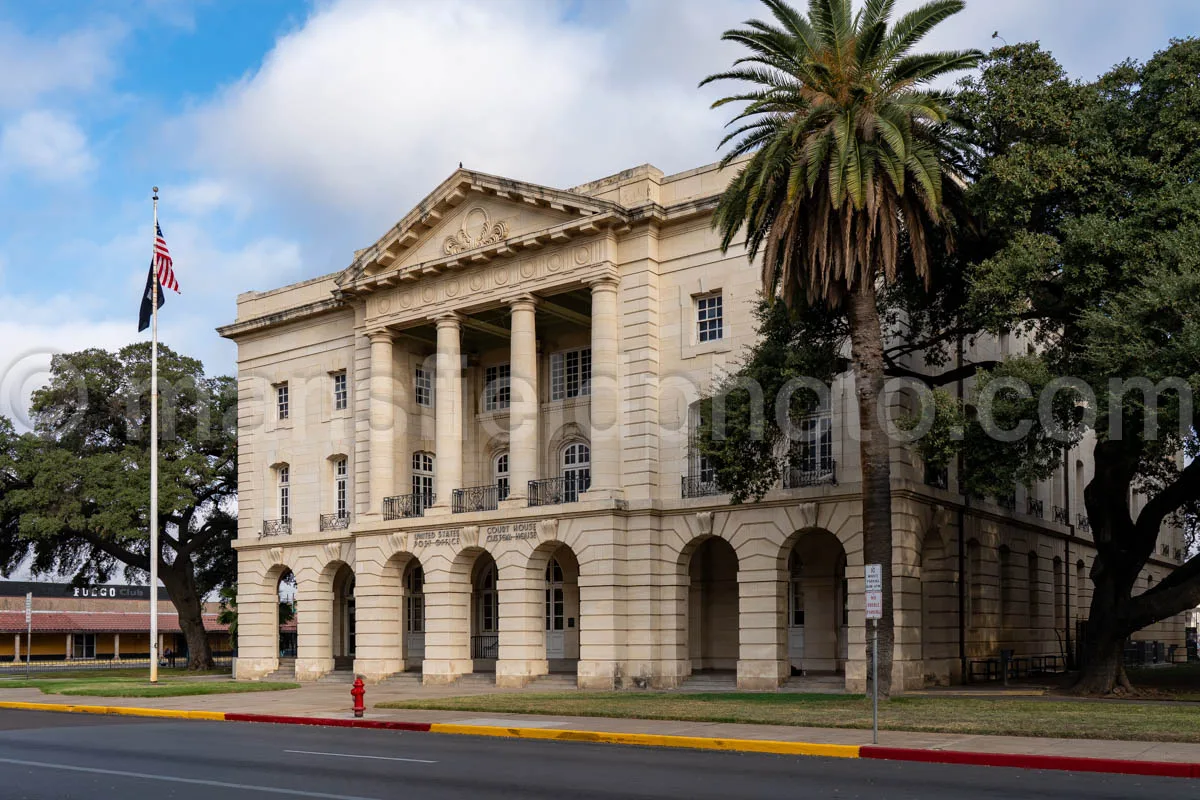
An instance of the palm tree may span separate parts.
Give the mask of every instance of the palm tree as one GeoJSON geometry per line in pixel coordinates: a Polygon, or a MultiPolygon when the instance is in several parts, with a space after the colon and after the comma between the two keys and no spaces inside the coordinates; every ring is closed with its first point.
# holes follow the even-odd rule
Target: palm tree
{"type": "Polygon", "coordinates": [[[891,585],[892,539],[889,442],[876,413],[884,380],[883,338],[876,292],[907,265],[929,285],[931,242],[940,230],[945,248],[952,248],[951,219],[962,198],[965,146],[950,113],[951,94],[928,86],[953,72],[974,67],[983,54],[973,50],[913,54],[912,49],[933,27],[964,8],[964,0],[934,0],[892,22],[894,0],[870,0],[855,14],[850,0],[810,0],[807,16],[780,0],[763,0],[774,21],[752,20],[722,36],[750,50],[730,69],[702,81],[735,80],[751,84],[744,92],[717,101],[714,105],[745,104],[720,146],[732,143],[721,162],[723,168],[749,156],[719,201],[713,220],[726,250],[743,227],[750,260],[761,254],[764,293],[793,307],[805,305],[844,311],[848,322],[861,432],[860,447],[863,487],[864,559],[884,567],[884,605],[879,627],[879,678],[882,693],[890,691],[893,636],[891,585]]]}

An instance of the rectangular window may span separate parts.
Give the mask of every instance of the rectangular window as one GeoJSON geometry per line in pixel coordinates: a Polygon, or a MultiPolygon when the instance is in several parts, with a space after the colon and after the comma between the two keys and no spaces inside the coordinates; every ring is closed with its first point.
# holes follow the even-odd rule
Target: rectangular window
{"type": "Polygon", "coordinates": [[[289,400],[289,388],[287,382],[276,385],[277,415],[278,420],[285,420],[289,418],[290,407],[289,400]]]}
{"type": "Polygon", "coordinates": [[[702,343],[720,340],[723,338],[723,301],[720,292],[703,297],[697,298],[697,309],[698,341],[702,343]]]}
{"type": "Polygon", "coordinates": [[[554,401],[590,395],[591,373],[591,351],[589,347],[550,354],[551,390],[550,399],[554,401]]]}
{"type": "Polygon", "coordinates": [[[334,410],[345,410],[348,406],[348,393],[347,376],[345,372],[333,373],[334,410]]]}
{"type": "Polygon", "coordinates": [[[501,364],[487,367],[485,371],[484,404],[484,411],[492,411],[509,409],[511,400],[511,373],[509,364],[501,364]]]}
{"type": "Polygon", "coordinates": [[[73,647],[73,659],[94,659],[96,656],[96,641],[95,634],[91,633],[77,633],[72,636],[73,647]]]}
{"type": "Polygon", "coordinates": [[[338,459],[335,464],[336,513],[339,518],[345,518],[347,515],[348,491],[348,478],[347,459],[338,459]]]}
{"type": "Polygon", "coordinates": [[[280,520],[286,520],[290,519],[290,468],[285,466],[278,469],[279,485],[279,504],[280,520]]]}
{"type": "Polygon", "coordinates": [[[433,403],[433,380],[432,373],[421,367],[417,367],[414,376],[415,397],[416,405],[424,407],[432,407],[433,403]]]}

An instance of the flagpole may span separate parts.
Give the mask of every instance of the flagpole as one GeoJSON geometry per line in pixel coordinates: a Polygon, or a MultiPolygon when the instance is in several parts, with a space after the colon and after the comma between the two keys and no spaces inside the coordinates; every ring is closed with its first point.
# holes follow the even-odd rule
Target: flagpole
{"type": "Polygon", "coordinates": [[[156,257],[158,224],[157,220],[158,186],[153,188],[154,225],[152,232],[152,296],[151,300],[152,318],[151,396],[150,489],[150,543],[149,547],[150,577],[150,683],[157,683],[159,658],[158,645],[158,473],[158,409],[157,334],[159,282],[157,272],[156,257]]]}

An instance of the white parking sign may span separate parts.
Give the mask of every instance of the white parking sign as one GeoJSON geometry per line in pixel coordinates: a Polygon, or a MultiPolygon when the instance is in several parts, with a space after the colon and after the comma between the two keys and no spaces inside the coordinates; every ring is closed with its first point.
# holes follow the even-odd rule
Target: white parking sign
{"type": "Polygon", "coordinates": [[[882,592],[883,588],[882,583],[882,564],[867,564],[865,567],[865,591],[870,592],[882,592]]]}

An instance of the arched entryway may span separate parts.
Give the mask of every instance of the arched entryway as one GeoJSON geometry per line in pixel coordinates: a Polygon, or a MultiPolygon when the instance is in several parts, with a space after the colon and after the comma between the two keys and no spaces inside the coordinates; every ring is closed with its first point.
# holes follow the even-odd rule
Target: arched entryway
{"type": "Polygon", "coordinates": [[[846,579],[846,555],[843,545],[835,535],[824,529],[797,533],[787,549],[787,587],[786,616],[788,661],[791,674],[844,674],[848,653],[848,583],[846,579]]]}
{"type": "Polygon", "coordinates": [[[947,686],[950,682],[956,658],[958,608],[957,583],[953,560],[937,530],[930,530],[925,536],[920,554],[919,573],[921,584],[921,653],[925,683],[947,686]]]}
{"type": "Polygon", "coordinates": [[[471,568],[471,624],[470,631],[471,657],[474,672],[494,672],[499,648],[499,600],[498,569],[494,559],[488,552],[480,551],[471,568]]]}
{"type": "Polygon", "coordinates": [[[409,559],[402,573],[403,597],[402,618],[404,665],[405,670],[420,670],[425,654],[425,621],[424,570],[419,560],[414,557],[409,559]]]}
{"type": "Polygon", "coordinates": [[[333,581],[333,607],[331,631],[332,641],[333,666],[336,671],[352,670],[355,653],[355,601],[354,597],[355,579],[353,570],[347,564],[342,564],[336,571],[333,581]]]}
{"type": "Polygon", "coordinates": [[[579,565],[573,551],[565,545],[557,545],[550,554],[544,571],[545,581],[545,649],[550,673],[575,673],[579,659],[580,645],[580,616],[579,565]]]}
{"type": "Polygon", "coordinates": [[[705,672],[736,672],[739,655],[739,616],[738,561],[736,552],[730,543],[721,538],[711,537],[702,542],[692,554],[688,566],[689,587],[688,594],[688,655],[692,673],[705,672]]]}
{"type": "Polygon", "coordinates": [[[289,568],[282,567],[276,583],[276,593],[279,603],[279,624],[277,628],[277,652],[280,659],[290,659],[294,662],[297,651],[296,584],[295,576],[289,568]]]}

